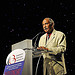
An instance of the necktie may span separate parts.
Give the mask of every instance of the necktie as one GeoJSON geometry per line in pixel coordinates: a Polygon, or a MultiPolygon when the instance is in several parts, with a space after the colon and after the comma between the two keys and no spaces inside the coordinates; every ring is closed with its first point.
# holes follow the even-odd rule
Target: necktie
{"type": "Polygon", "coordinates": [[[48,33],[46,43],[49,39],[49,35],[48,33]]]}
{"type": "Polygon", "coordinates": [[[49,33],[47,36],[47,39],[49,39],[49,33]]]}

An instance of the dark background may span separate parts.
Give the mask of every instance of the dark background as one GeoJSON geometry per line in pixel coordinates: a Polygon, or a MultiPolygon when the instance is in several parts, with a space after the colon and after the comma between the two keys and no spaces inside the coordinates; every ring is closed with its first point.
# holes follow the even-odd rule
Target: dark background
{"type": "MultiPolygon", "coordinates": [[[[67,73],[68,71],[67,75],[74,75],[75,65],[74,56],[75,58],[74,47],[75,47],[74,44],[74,38],[75,34],[74,31],[75,21],[74,23],[75,19],[75,13],[74,8],[75,10],[74,1],[75,0],[44,0],[46,1],[42,0],[4,0],[6,1],[2,0],[0,2],[0,75],[3,75],[3,73],[6,63],[6,59],[7,55],[11,52],[11,45],[15,43],[19,42],[26,39],[32,39],[35,35],[41,31],[41,32],[43,31],[42,26],[42,21],[45,17],[49,17],[53,19],[55,22],[55,29],[61,31],[65,33],[67,40],[67,50],[65,54],[65,59],[66,61],[67,73]]],[[[41,60],[38,71],[38,75],[42,75],[42,57],[41,60]]],[[[34,66],[36,66],[37,60],[38,59],[34,60],[35,62],[34,66]]]]}

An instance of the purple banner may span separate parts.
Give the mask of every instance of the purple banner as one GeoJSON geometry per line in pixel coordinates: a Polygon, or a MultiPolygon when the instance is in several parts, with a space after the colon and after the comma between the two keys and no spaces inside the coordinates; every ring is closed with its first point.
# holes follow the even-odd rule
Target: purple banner
{"type": "Polygon", "coordinates": [[[22,75],[23,65],[24,65],[24,61],[16,63],[10,65],[6,65],[5,67],[4,74],[2,75],[22,75]]]}

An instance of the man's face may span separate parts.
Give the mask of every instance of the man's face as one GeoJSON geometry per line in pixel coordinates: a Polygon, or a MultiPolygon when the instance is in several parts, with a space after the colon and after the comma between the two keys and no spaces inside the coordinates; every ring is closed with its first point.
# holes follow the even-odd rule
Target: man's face
{"type": "Polygon", "coordinates": [[[50,33],[51,32],[53,28],[52,25],[50,25],[49,19],[44,19],[42,23],[44,31],[47,33],[50,33]]]}

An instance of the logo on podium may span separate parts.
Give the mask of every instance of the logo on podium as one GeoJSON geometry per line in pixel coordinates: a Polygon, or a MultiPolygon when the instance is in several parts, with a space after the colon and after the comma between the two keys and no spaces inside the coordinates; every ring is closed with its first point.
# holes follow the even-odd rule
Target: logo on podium
{"type": "Polygon", "coordinates": [[[22,72],[25,60],[25,51],[21,49],[18,49],[14,50],[7,56],[5,69],[4,72],[4,74],[2,75],[22,75],[22,72]]]}

